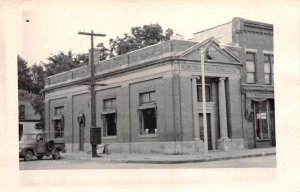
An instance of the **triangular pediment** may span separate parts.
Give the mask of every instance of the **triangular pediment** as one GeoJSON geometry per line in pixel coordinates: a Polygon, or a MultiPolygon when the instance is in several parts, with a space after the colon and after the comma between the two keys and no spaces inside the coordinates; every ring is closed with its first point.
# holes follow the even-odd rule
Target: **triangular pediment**
{"type": "Polygon", "coordinates": [[[240,61],[234,54],[227,50],[220,47],[218,42],[212,38],[210,38],[206,40],[197,44],[182,52],[178,54],[179,58],[189,60],[200,61],[201,56],[200,55],[200,49],[206,47],[205,61],[220,63],[230,63],[237,64],[241,63],[240,61]]]}

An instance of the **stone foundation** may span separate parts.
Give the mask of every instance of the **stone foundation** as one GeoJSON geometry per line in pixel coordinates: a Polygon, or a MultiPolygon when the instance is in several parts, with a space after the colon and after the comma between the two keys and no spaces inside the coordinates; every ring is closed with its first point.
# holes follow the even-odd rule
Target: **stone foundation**
{"type": "MultiPolygon", "coordinates": [[[[204,153],[204,146],[203,141],[199,140],[201,141],[194,141],[172,142],[146,142],[124,143],[105,143],[110,145],[108,147],[109,153],[125,153],[152,154],[150,153],[157,154],[191,154],[204,153]]],[[[66,147],[66,151],[69,152],[78,152],[79,150],[79,144],[68,144],[67,142],[66,147]]],[[[84,146],[84,151],[91,151],[91,146],[89,143],[85,143],[84,146]]],[[[103,152],[103,147],[102,149],[98,149],[98,152],[103,152]]]]}
{"type": "MultiPolygon", "coordinates": [[[[173,142],[145,142],[123,143],[105,143],[109,144],[108,149],[110,153],[122,153],[126,154],[130,153],[145,154],[200,154],[204,153],[204,144],[202,140],[197,141],[193,141],[173,142]]],[[[225,150],[238,149],[244,149],[244,140],[241,138],[234,138],[236,139],[218,140],[217,149],[225,150]]],[[[79,143],[74,144],[66,143],[66,152],[79,152],[79,143]]],[[[84,143],[84,151],[91,151],[91,143],[84,143]]],[[[101,153],[103,150],[103,148],[98,149],[98,153],[101,153]]]]}

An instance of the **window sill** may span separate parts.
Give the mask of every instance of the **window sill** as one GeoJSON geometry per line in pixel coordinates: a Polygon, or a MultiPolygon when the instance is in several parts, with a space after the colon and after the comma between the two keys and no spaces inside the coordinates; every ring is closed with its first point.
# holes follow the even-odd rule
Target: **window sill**
{"type": "Polygon", "coordinates": [[[157,134],[145,134],[143,135],[138,135],[138,137],[143,138],[157,138],[158,137],[157,134]]]}
{"type": "Polygon", "coordinates": [[[118,137],[116,136],[103,136],[103,139],[116,139],[118,137]]]}

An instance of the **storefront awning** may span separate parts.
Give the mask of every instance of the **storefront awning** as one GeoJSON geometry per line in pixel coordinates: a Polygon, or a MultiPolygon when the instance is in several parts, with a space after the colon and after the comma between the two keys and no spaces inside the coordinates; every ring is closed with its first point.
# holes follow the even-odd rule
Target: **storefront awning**
{"type": "Polygon", "coordinates": [[[250,92],[246,93],[246,116],[248,119],[251,113],[251,107],[252,101],[258,102],[262,102],[267,100],[268,99],[274,99],[274,94],[272,93],[265,93],[250,92]]]}
{"type": "Polygon", "coordinates": [[[109,109],[111,110],[106,110],[102,112],[101,111],[101,115],[104,115],[116,113],[116,109],[109,109]]]}
{"type": "Polygon", "coordinates": [[[146,105],[142,105],[138,107],[138,110],[148,109],[152,108],[156,108],[156,104],[144,104],[146,105]]]}
{"type": "Polygon", "coordinates": [[[52,119],[52,121],[58,120],[62,120],[63,119],[63,115],[55,115],[52,119]]]}

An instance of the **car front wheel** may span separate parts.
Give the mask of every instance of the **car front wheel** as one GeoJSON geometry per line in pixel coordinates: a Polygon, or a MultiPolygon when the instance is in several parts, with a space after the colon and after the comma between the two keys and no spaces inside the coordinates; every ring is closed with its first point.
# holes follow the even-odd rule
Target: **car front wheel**
{"type": "Polygon", "coordinates": [[[32,160],[33,155],[32,151],[28,150],[25,152],[24,159],[25,161],[29,161],[32,160]]]}
{"type": "Polygon", "coordinates": [[[56,150],[55,150],[52,155],[52,158],[55,159],[59,159],[60,157],[60,151],[56,150]]]}

